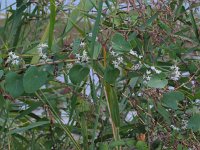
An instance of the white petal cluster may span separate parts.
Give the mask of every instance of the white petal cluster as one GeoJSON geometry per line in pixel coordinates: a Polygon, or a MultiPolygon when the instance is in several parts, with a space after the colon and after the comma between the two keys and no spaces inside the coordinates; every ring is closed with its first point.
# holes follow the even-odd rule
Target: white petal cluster
{"type": "Polygon", "coordinates": [[[179,71],[179,67],[178,67],[175,65],[171,66],[170,68],[172,72],[171,73],[170,79],[175,81],[179,80],[181,76],[181,72],[179,71]]]}
{"type": "Polygon", "coordinates": [[[176,131],[180,131],[181,130],[177,127],[173,125],[169,126],[174,130],[176,131]]]}
{"type": "Polygon", "coordinates": [[[135,116],[136,118],[137,114],[138,116],[137,111],[133,110],[134,111],[129,111],[125,118],[125,121],[130,122],[134,119],[135,116]]]}
{"type": "Polygon", "coordinates": [[[119,54],[113,51],[110,51],[110,54],[115,57],[117,57],[119,54]]]}
{"type": "Polygon", "coordinates": [[[152,66],[150,67],[152,71],[153,71],[157,74],[160,74],[162,72],[154,67],[156,66],[152,66]]]}
{"type": "Polygon", "coordinates": [[[41,59],[40,61],[43,62],[49,61],[48,60],[47,54],[43,52],[45,48],[48,48],[48,45],[46,43],[42,43],[38,45],[37,48],[39,55],[41,59]]]}
{"type": "Polygon", "coordinates": [[[132,66],[132,69],[136,71],[137,70],[139,70],[142,66],[142,64],[139,60],[139,63],[132,66]]]}
{"type": "Polygon", "coordinates": [[[80,45],[80,47],[85,47],[86,43],[85,42],[81,42],[80,45]]]}
{"type": "Polygon", "coordinates": [[[75,62],[80,63],[84,63],[88,62],[89,58],[87,54],[86,50],[84,50],[82,55],[78,54],[76,54],[77,61],[75,62]]]}
{"type": "Polygon", "coordinates": [[[182,127],[180,127],[184,130],[187,129],[188,124],[188,120],[182,120],[182,127]]]}
{"type": "Polygon", "coordinates": [[[168,90],[170,91],[174,91],[175,89],[176,88],[172,86],[168,86],[168,90]]]}
{"type": "Polygon", "coordinates": [[[117,60],[115,60],[111,63],[113,64],[115,68],[118,68],[121,63],[122,65],[123,61],[123,57],[117,57],[117,60]]]}
{"type": "Polygon", "coordinates": [[[18,57],[14,52],[9,52],[8,56],[7,63],[11,63],[13,65],[18,65],[20,61],[19,55],[18,57]]]}
{"type": "Polygon", "coordinates": [[[140,59],[144,58],[143,57],[142,55],[138,55],[137,51],[130,50],[130,52],[129,53],[134,56],[140,59]]]}
{"type": "Polygon", "coordinates": [[[146,84],[147,84],[148,80],[149,82],[151,78],[151,70],[147,70],[146,72],[147,73],[143,75],[143,83],[146,84]]]}

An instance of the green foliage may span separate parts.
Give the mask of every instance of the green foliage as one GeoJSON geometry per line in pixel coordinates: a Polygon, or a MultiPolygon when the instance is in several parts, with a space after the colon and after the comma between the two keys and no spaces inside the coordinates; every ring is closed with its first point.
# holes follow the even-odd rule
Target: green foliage
{"type": "Polygon", "coordinates": [[[24,89],[26,93],[34,93],[36,91],[42,86],[46,83],[47,79],[47,72],[45,72],[41,70],[40,71],[37,67],[31,66],[32,67],[28,68],[24,75],[23,79],[23,83],[24,89]]]}
{"type": "MultiPolygon", "coordinates": [[[[155,2],[143,1],[139,3],[135,1],[109,1],[84,0],[67,3],[61,0],[41,0],[37,1],[17,0],[15,4],[7,6],[0,14],[0,58],[0,149],[19,150],[36,149],[40,150],[57,149],[97,150],[124,149],[151,150],[168,149],[198,149],[200,136],[200,90],[199,86],[200,82],[200,44],[199,27],[200,21],[199,2],[195,1],[187,2],[182,0],[176,1],[155,2]]],[[[10,2],[3,0],[0,5],[10,2]]]]}
{"type": "Polygon", "coordinates": [[[87,67],[85,67],[81,65],[77,64],[78,65],[74,65],[69,71],[69,77],[72,83],[77,84],[81,83],[88,75],[89,73],[89,68],[87,67]]]}
{"type": "Polygon", "coordinates": [[[6,74],[5,83],[5,87],[6,91],[7,91],[14,97],[18,97],[23,94],[24,90],[23,84],[23,80],[22,76],[17,74],[18,73],[12,72],[10,72],[6,74]]]}

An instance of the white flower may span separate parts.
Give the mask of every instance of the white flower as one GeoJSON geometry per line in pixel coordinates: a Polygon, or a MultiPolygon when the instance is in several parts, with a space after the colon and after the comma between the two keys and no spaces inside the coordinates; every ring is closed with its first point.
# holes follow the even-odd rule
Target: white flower
{"type": "Polygon", "coordinates": [[[174,91],[176,89],[172,86],[168,86],[168,90],[170,91],[174,91]]]}
{"type": "Polygon", "coordinates": [[[130,52],[129,53],[134,56],[138,57],[137,51],[130,50],[130,52]]]}
{"type": "Polygon", "coordinates": [[[20,61],[19,55],[18,57],[14,52],[9,52],[7,61],[5,62],[10,63],[13,65],[18,65],[20,61]]]}
{"type": "Polygon", "coordinates": [[[150,66],[151,70],[153,70],[156,74],[160,74],[162,72],[154,67],[156,66],[151,66],[151,68],[150,66]]]}
{"type": "Polygon", "coordinates": [[[179,70],[179,69],[180,68],[175,65],[171,66],[170,68],[172,71],[170,77],[170,79],[176,81],[180,79],[181,73],[179,70]]]}
{"type": "Polygon", "coordinates": [[[151,70],[147,70],[146,73],[147,75],[151,74],[151,70]]]}
{"type": "Polygon", "coordinates": [[[189,77],[190,76],[190,72],[188,71],[186,72],[184,72],[180,75],[183,77],[189,77]]]}
{"type": "Polygon", "coordinates": [[[84,49],[82,57],[82,62],[86,62],[90,59],[89,58],[86,51],[84,49]]]}
{"type": "Polygon", "coordinates": [[[200,99],[196,99],[195,102],[196,105],[200,105],[200,99]]]}
{"type": "Polygon", "coordinates": [[[14,59],[11,63],[13,65],[18,65],[20,61],[18,59],[14,59]]]}
{"type": "Polygon", "coordinates": [[[119,55],[115,52],[113,51],[109,52],[111,53],[111,55],[115,57],[119,55]]]}
{"type": "Polygon", "coordinates": [[[87,54],[86,50],[84,50],[83,53],[82,57],[80,54],[76,54],[77,62],[76,60],[77,63],[82,62],[88,62],[89,58],[87,54]]]}
{"type": "Polygon", "coordinates": [[[45,43],[42,43],[38,45],[38,50],[39,48],[43,49],[48,47],[49,46],[45,43]]]}
{"type": "Polygon", "coordinates": [[[156,74],[160,74],[162,72],[159,70],[155,70],[156,74]]]}
{"type": "Polygon", "coordinates": [[[85,42],[81,42],[80,45],[80,47],[84,47],[86,45],[85,42]]]}
{"type": "Polygon", "coordinates": [[[39,55],[41,59],[40,62],[44,62],[51,61],[51,59],[48,59],[48,58],[47,54],[42,51],[46,48],[48,48],[48,45],[46,43],[42,43],[38,45],[37,48],[39,55]]]}
{"type": "Polygon", "coordinates": [[[138,58],[141,59],[144,57],[141,55],[139,55],[138,58]]]}
{"type": "Polygon", "coordinates": [[[171,125],[170,127],[174,130],[179,131],[181,130],[179,128],[174,126],[175,125],[171,125]]]}
{"type": "Polygon", "coordinates": [[[90,36],[88,37],[92,37],[93,34],[91,33],[87,34],[90,36]]]}
{"type": "Polygon", "coordinates": [[[73,64],[72,63],[68,63],[66,66],[67,69],[71,69],[73,66],[73,64]]]}
{"type": "Polygon", "coordinates": [[[151,110],[154,106],[153,105],[149,105],[149,107],[151,110]]]}
{"type": "Polygon", "coordinates": [[[142,66],[141,64],[137,64],[132,67],[134,71],[135,70],[139,70],[142,66]]]}
{"type": "Polygon", "coordinates": [[[150,67],[154,72],[156,68],[153,66],[150,67]]]}
{"type": "Polygon", "coordinates": [[[137,114],[138,116],[137,111],[133,110],[134,111],[129,111],[125,118],[125,121],[130,122],[134,119],[135,116],[136,118],[137,114]]]}
{"type": "Polygon", "coordinates": [[[147,76],[146,79],[148,81],[152,78],[149,76],[147,76]]]}
{"type": "Polygon", "coordinates": [[[117,60],[112,61],[112,65],[113,64],[115,68],[118,68],[121,63],[123,63],[123,57],[118,57],[117,60]]]}
{"type": "Polygon", "coordinates": [[[188,120],[182,120],[182,127],[180,127],[184,130],[187,129],[188,124],[188,120]]]}
{"type": "Polygon", "coordinates": [[[140,92],[136,95],[139,97],[143,96],[142,95],[142,93],[140,92]]]}

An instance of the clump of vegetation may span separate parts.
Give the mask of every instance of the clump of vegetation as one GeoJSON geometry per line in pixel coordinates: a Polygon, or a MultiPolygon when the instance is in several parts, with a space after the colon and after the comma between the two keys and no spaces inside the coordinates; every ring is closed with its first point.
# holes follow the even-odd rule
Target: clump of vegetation
{"type": "Polygon", "coordinates": [[[198,150],[200,146],[200,58],[199,52],[200,48],[200,15],[199,11],[200,1],[166,0],[155,1],[129,0],[125,1],[109,0],[102,1],[90,0],[73,1],[67,2],[63,0],[18,0],[6,8],[0,26],[0,109],[0,149],[17,150],[37,149],[46,150],[51,149],[56,150],[75,149],[94,150],[127,149],[148,150],[174,149],[181,150],[198,150]]]}

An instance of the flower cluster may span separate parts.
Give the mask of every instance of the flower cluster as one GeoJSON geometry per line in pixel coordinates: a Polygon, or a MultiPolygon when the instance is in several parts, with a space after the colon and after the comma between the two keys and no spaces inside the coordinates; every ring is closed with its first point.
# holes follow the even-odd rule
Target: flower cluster
{"type": "Polygon", "coordinates": [[[170,79],[176,81],[180,79],[181,74],[179,70],[179,69],[180,68],[175,65],[174,65],[170,67],[171,71],[172,71],[170,77],[170,79]]]}
{"type": "Polygon", "coordinates": [[[42,43],[38,45],[37,48],[39,55],[41,59],[41,60],[39,61],[44,62],[48,61],[48,57],[47,56],[45,52],[44,54],[44,49],[49,47],[48,46],[46,43],[42,43]]]}
{"type": "Polygon", "coordinates": [[[7,63],[11,63],[13,65],[18,65],[20,63],[20,59],[19,56],[18,56],[13,52],[9,52],[8,56],[7,63]]]}
{"type": "Polygon", "coordinates": [[[147,84],[148,80],[149,82],[151,78],[151,70],[147,70],[146,72],[147,73],[143,75],[143,83],[146,84],[147,84]]]}
{"type": "Polygon", "coordinates": [[[118,68],[121,63],[123,63],[123,57],[117,57],[117,60],[115,60],[111,63],[113,64],[115,68],[118,68]]]}
{"type": "Polygon", "coordinates": [[[134,56],[140,59],[144,58],[143,57],[142,55],[138,55],[137,51],[130,50],[130,52],[129,53],[134,56]]]}
{"type": "Polygon", "coordinates": [[[153,66],[150,67],[152,71],[153,71],[157,74],[160,74],[161,72],[161,71],[157,69],[153,66]]]}
{"type": "Polygon", "coordinates": [[[177,127],[173,125],[169,126],[174,130],[179,131],[181,130],[177,127]]]}
{"type": "Polygon", "coordinates": [[[139,63],[136,64],[132,66],[132,69],[136,71],[137,70],[139,70],[142,66],[142,64],[140,60],[139,63]]]}
{"type": "Polygon", "coordinates": [[[137,114],[138,116],[137,111],[133,110],[134,111],[129,111],[125,118],[125,121],[130,122],[134,119],[135,116],[136,118],[137,114]]]}
{"type": "Polygon", "coordinates": [[[87,54],[86,50],[84,50],[82,55],[78,54],[76,54],[77,61],[75,62],[79,63],[82,62],[83,63],[88,62],[89,58],[87,54]]]}

